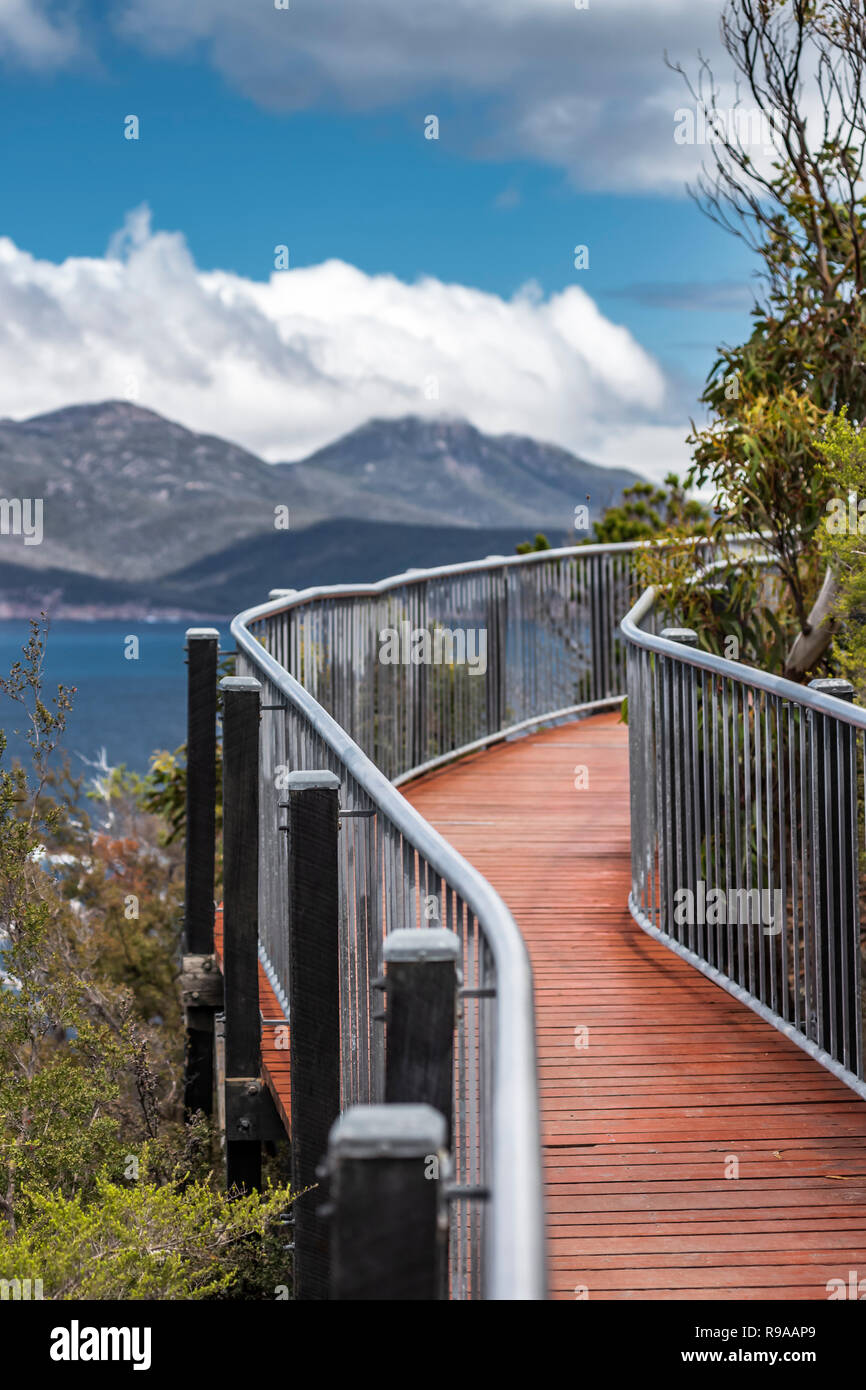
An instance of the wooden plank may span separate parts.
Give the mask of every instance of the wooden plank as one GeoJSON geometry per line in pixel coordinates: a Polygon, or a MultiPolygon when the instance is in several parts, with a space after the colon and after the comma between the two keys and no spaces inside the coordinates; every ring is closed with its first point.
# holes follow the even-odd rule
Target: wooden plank
{"type": "Polygon", "coordinates": [[[552,1297],[563,1300],[588,1285],[590,1299],[827,1299],[826,1281],[866,1264],[866,1109],[856,1096],[775,1030],[637,928],[626,908],[630,871],[627,734],[614,715],[602,715],[486,750],[403,788],[409,800],[492,882],[509,905],[527,940],[535,973],[552,1297]],[[588,768],[589,789],[575,790],[575,766],[588,768]],[[724,1177],[731,1154],[739,1160],[739,1178],[724,1177]],[[575,1048],[575,1028],[588,1029],[586,1049],[575,1048]]]}

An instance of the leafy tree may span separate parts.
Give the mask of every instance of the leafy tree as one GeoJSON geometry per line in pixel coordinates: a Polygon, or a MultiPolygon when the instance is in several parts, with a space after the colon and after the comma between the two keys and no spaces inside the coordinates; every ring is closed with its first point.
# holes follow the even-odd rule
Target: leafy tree
{"type": "Polygon", "coordinates": [[[51,707],[41,697],[43,646],[39,624],[33,623],[22,661],[14,664],[8,678],[0,681],[0,696],[20,710],[31,753],[32,784],[21,766],[3,767],[7,736],[0,731],[0,936],[3,972],[0,1007],[0,1215],[15,1229],[21,1180],[45,1189],[88,1188],[100,1163],[120,1162],[120,1138],[110,1110],[119,1093],[120,1041],[129,1019],[121,1001],[107,997],[79,968],[78,927],[73,906],[66,902],[44,867],[45,843],[64,826],[64,809],[46,797],[51,759],[64,728],[72,692],[60,687],[51,707]]]}
{"type": "Polygon", "coordinates": [[[45,1300],[85,1300],[200,1299],[275,1296],[277,1289],[289,1287],[290,1271],[287,1262],[284,1218],[289,1198],[284,1188],[230,1198],[202,1179],[155,1182],[145,1176],[129,1184],[98,1176],[93,1201],[44,1190],[32,1191],[30,1220],[0,1251],[0,1269],[5,1279],[40,1277],[45,1300]]]}
{"type": "Polygon", "coordinates": [[[211,1134],[202,1116],[187,1127],[182,1121],[180,1002],[178,996],[179,848],[166,848],[161,821],[140,807],[140,782],[121,772],[98,781],[87,807],[54,766],[73,692],[62,688],[46,701],[42,679],[45,627],[34,621],[22,658],[0,682],[0,708],[18,718],[29,746],[28,767],[7,764],[5,732],[0,731],[0,1278],[41,1277],[48,1297],[273,1296],[274,1282],[286,1282],[286,1255],[278,1224],[290,1196],[283,1186],[261,1198],[230,1200],[213,1179],[211,1134]]]}
{"type": "Polygon", "coordinates": [[[839,673],[851,680],[861,700],[866,699],[866,512],[859,510],[866,495],[866,428],[853,425],[844,410],[829,421],[824,437],[818,443],[824,462],[822,471],[828,502],[821,529],[822,555],[837,577],[836,593],[830,616],[834,637],[833,656],[839,673]]]}
{"type": "MultiPolygon", "coordinates": [[[[623,490],[621,501],[608,507],[600,518],[593,523],[593,536],[582,544],[610,543],[648,539],[668,531],[689,532],[705,529],[710,515],[698,500],[687,496],[683,483],[675,473],[666,475],[664,488],[642,480],[623,490]]],[[[549,541],[542,533],[537,533],[533,542],[521,542],[516,547],[516,554],[526,554],[551,549],[549,541]]]]}
{"type": "Polygon", "coordinates": [[[521,542],[516,545],[515,549],[517,554],[524,554],[550,550],[551,548],[550,542],[544,534],[539,532],[532,542],[521,542]]]}
{"type": "Polygon", "coordinates": [[[816,587],[818,557],[813,537],[821,515],[820,456],[815,442],[823,414],[807,396],[784,387],[775,392],[753,392],[750,385],[743,390],[736,411],[719,415],[712,425],[689,436],[695,450],[690,482],[714,486],[718,514],[714,535],[742,532],[761,537],[763,550],[772,555],[786,587],[788,619],[805,632],[809,622],[808,596],[816,587]]]}
{"type": "Polygon", "coordinates": [[[701,535],[669,535],[664,546],[649,546],[636,556],[636,569],[641,587],[652,586],[657,590],[660,625],[687,626],[700,634],[702,647],[730,659],[774,666],[783,662],[788,642],[786,631],[779,618],[781,584],[754,558],[744,554],[741,548],[720,532],[708,539],[701,535]]]}
{"type": "Polygon", "coordinates": [[[621,502],[607,508],[602,517],[594,523],[594,532],[591,543],[611,543],[650,539],[668,532],[694,533],[707,531],[709,518],[707,510],[698,500],[687,496],[683,485],[677,474],[669,473],[665,479],[665,487],[659,487],[647,482],[638,482],[624,489],[621,502]]]}
{"type": "Polygon", "coordinates": [[[866,18],[849,0],[727,0],[721,19],[721,40],[752,103],[748,112],[738,96],[734,111],[748,119],[731,120],[719,106],[719,93],[709,63],[703,59],[695,85],[677,64],[697,105],[703,108],[714,137],[709,146],[711,163],[690,191],[706,214],[744,241],[759,255],[765,294],[753,311],[754,330],[743,348],[723,350],[711,376],[709,405],[721,412],[738,397],[728,389],[738,378],[757,395],[757,385],[806,393],[822,412],[847,403],[853,417],[860,420],[866,407],[866,384],[860,360],[866,319],[866,235],[863,175],[866,134],[866,18]],[[771,142],[771,156],[762,162],[744,135],[753,135],[756,115],[771,142]],[[806,92],[816,108],[811,125],[806,92]]]}
{"type": "Polygon", "coordinates": [[[826,628],[833,588],[825,582],[811,611],[809,604],[819,586],[817,530],[823,510],[822,481],[815,441],[819,422],[827,412],[847,404],[852,420],[866,417],[866,376],[861,365],[866,334],[866,227],[862,177],[866,131],[866,25],[861,8],[842,0],[727,0],[721,20],[722,41],[753,106],[749,112],[738,95],[733,121],[720,109],[719,92],[709,64],[702,60],[695,83],[677,66],[714,134],[709,162],[692,193],[705,213],[744,240],[760,257],[763,288],[754,307],[752,332],[745,345],[721,348],[701,399],[711,412],[708,426],[691,430],[695,461],[686,481],[693,487],[715,486],[722,526],[766,533],[766,546],[778,563],[797,640],[787,654],[786,673],[797,677],[820,662],[830,636],[826,628]],[[762,122],[773,151],[766,161],[755,157],[744,132],[754,130],[755,118],[762,122]]]}

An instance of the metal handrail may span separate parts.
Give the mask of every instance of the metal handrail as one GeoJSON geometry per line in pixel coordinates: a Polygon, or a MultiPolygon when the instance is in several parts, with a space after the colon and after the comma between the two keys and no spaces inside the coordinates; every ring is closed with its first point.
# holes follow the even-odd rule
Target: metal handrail
{"type": "MultiPolygon", "coordinates": [[[[274,617],[328,600],[354,600],[379,598],[412,586],[428,585],[432,582],[545,565],[578,557],[582,563],[598,557],[630,555],[653,542],[633,541],[563,547],[511,556],[489,556],[481,560],[454,563],[438,567],[411,569],[375,582],[311,587],[305,590],[273,591],[273,601],[257,610],[259,616],[274,617]]],[[[562,721],[577,715],[612,707],[620,702],[623,692],[617,691],[595,700],[582,700],[566,706],[550,708],[515,722],[507,722],[490,732],[395,773],[391,778],[396,787],[419,776],[541,724],[562,721]]],[[[611,627],[616,628],[615,615],[611,614],[611,627]]]]}
{"type": "Polygon", "coordinates": [[[532,974],[525,943],[510,912],[486,880],[422,817],[320,705],[248,632],[248,623],[281,610],[271,602],[246,611],[232,621],[232,636],[256,668],[304,715],[373,804],[468,905],[484,928],[494,960],[497,996],[494,1082],[489,1297],[496,1299],[543,1299],[546,1285],[532,974]]]}
{"type": "Polygon", "coordinates": [[[865,1099],[863,973],[860,904],[864,891],[864,775],[866,771],[866,711],[835,695],[699,649],[685,632],[677,640],[645,630],[660,595],[649,587],[619,624],[628,648],[632,850],[631,913],[641,927],[766,1020],[865,1099]],[[681,909],[709,899],[711,880],[724,920],[687,920],[681,909]],[[771,924],[752,920],[756,892],[774,906],[771,924]],[[731,902],[746,909],[746,920],[730,921],[731,902]]]}
{"type": "Polygon", "coordinates": [[[586,557],[615,553],[627,553],[646,548],[647,541],[596,543],[548,549],[506,556],[491,555],[481,559],[425,568],[413,568],[378,581],[327,586],[314,586],[302,591],[288,591],[292,595],[261,606],[274,613],[299,606],[321,597],[361,597],[378,595],[409,583],[421,584],[431,580],[475,573],[502,568],[520,568],[538,563],[577,556],[586,557]]]}
{"type": "Polygon", "coordinates": [[[345,820],[344,913],[365,919],[344,946],[345,967],[363,980],[343,1014],[341,1030],[354,1040],[343,1060],[343,1104],[380,1100],[381,1046],[364,995],[379,967],[382,931],[422,923],[415,893],[441,887],[443,918],[464,937],[463,1023],[457,1070],[463,1100],[456,1116],[457,1179],[467,1190],[489,1188],[490,1204],[464,1199],[462,1215],[452,1220],[451,1285],[455,1297],[542,1298],[546,1287],[539,1115],[531,965],[519,929],[495,890],[403,797],[395,786],[458,757],[541,724],[565,719],[620,701],[625,657],[618,643],[615,618],[632,583],[631,554],[641,542],[608,545],[586,545],[410,571],[370,584],[327,586],[284,592],[233,619],[241,674],[253,674],[262,682],[264,715],[262,748],[260,944],[263,960],[284,1008],[288,991],[283,897],[285,838],[277,834],[277,799],[269,785],[279,768],[325,767],[339,775],[345,809],[365,809],[365,816],[345,820]],[[452,669],[445,684],[409,668],[395,682],[371,653],[380,623],[406,612],[423,628],[445,621],[483,621],[491,639],[483,681],[452,669]],[[407,728],[407,712],[422,706],[424,728],[407,728]]]}
{"type": "Polygon", "coordinates": [[[647,588],[620,622],[620,629],[628,642],[636,647],[661,654],[695,668],[726,677],[828,716],[866,731],[866,709],[747,664],[727,659],[710,652],[687,646],[642,629],[640,625],[652,613],[659,595],[657,588],[652,586],[647,588]]]}

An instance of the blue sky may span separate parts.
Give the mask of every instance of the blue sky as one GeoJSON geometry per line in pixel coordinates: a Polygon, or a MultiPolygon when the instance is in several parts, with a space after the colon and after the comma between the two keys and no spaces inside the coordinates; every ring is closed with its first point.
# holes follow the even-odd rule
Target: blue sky
{"type": "MultiPolygon", "coordinates": [[[[324,40],[312,30],[295,46],[288,26],[304,24],[296,12],[264,14],[264,0],[189,2],[180,34],[167,0],[140,0],[134,11],[110,3],[77,10],[78,23],[64,28],[60,54],[52,43],[60,11],[32,0],[12,0],[12,22],[0,17],[0,189],[0,234],[37,261],[100,260],[129,211],[147,205],[150,234],[180,233],[197,272],[224,271],[247,282],[267,282],[273,271],[275,244],[288,244],[293,272],[339,260],[371,277],[393,276],[412,286],[422,276],[508,301],[525,286],[544,301],[575,286],[589,295],[608,325],[623,325],[665,375],[664,401],[639,403],[663,429],[687,419],[718,343],[747,333],[752,257],[737,241],[712,225],[682,193],[683,180],[696,166],[665,145],[675,99],[659,42],[681,38],[688,6],[657,0],[671,26],[651,27],[655,48],[617,55],[617,28],[596,35],[598,50],[554,72],[551,55],[521,71],[520,35],[497,33],[487,72],[482,55],[457,77],[441,53],[426,60],[410,24],[384,65],[379,38],[374,61],[351,57],[359,36],[338,31],[344,0],[317,0],[333,16],[326,62],[318,56],[324,40]],[[546,77],[555,76],[561,90],[555,121],[606,60],[610,77],[586,120],[586,141],[539,129],[550,123],[546,77]],[[123,139],[123,119],[130,112],[141,118],[140,140],[123,139]],[[250,2],[263,32],[235,28],[250,2]],[[424,119],[433,111],[440,121],[439,140],[424,140],[424,119]],[[27,11],[43,25],[44,42],[19,23],[27,11]],[[662,92],[670,92],[661,126],[642,117],[642,108],[656,118],[662,92]],[[589,247],[589,269],[574,269],[573,247],[589,247]]],[[[20,415],[42,399],[28,380],[17,411],[7,389],[0,403],[5,414],[20,415]]],[[[388,0],[368,0],[371,17],[380,5],[389,40],[400,25],[388,0]]],[[[694,36],[714,33],[716,5],[703,0],[703,26],[694,36]]],[[[453,45],[469,21],[458,0],[453,5],[453,45]]],[[[280,456],[293,448],[267,444],[252,431],[244,442],[280,456]]],[[[586,449],[577,429],[562,425],[559,442],[586,449]]],[[[44,392],[46,408],[61,403],[62,382],[44,392]]],[[[166,408],[159,392],[145,389],[141,403],[166,408]]],[[[517,22],[530,23],[521,0],[513,0],[517,22]]],[[[295,452],[318,438],[304,429],[295,452]]],[[[68,338],[72,313],[65,302],[61,311],[68,338]]],[[[632,0],[611,0],[626,15],[632,0]]],[[[642,7],[635,6],[632,24],[640,29],[642,7]]]]}

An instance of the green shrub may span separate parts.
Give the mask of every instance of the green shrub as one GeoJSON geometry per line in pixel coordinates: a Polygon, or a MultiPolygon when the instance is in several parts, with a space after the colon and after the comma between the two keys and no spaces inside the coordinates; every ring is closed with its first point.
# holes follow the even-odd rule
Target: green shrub
{"type": "Polygon", "coordinates": [[[231,1198],[200,1181],[157,1184],[146,1179],[127,1185],[98,1176],[93,1200],[25,1188],[23,1195],[30,1208],[30,1219],[0,1251],[0,1278],[41,1280],[44,1300],[193,1300],[232,1297],[275,1297],[275,1291],[291,1282],[285,1234],[280,1221],[290,1199],[286,1188],[231,1198]]]}

